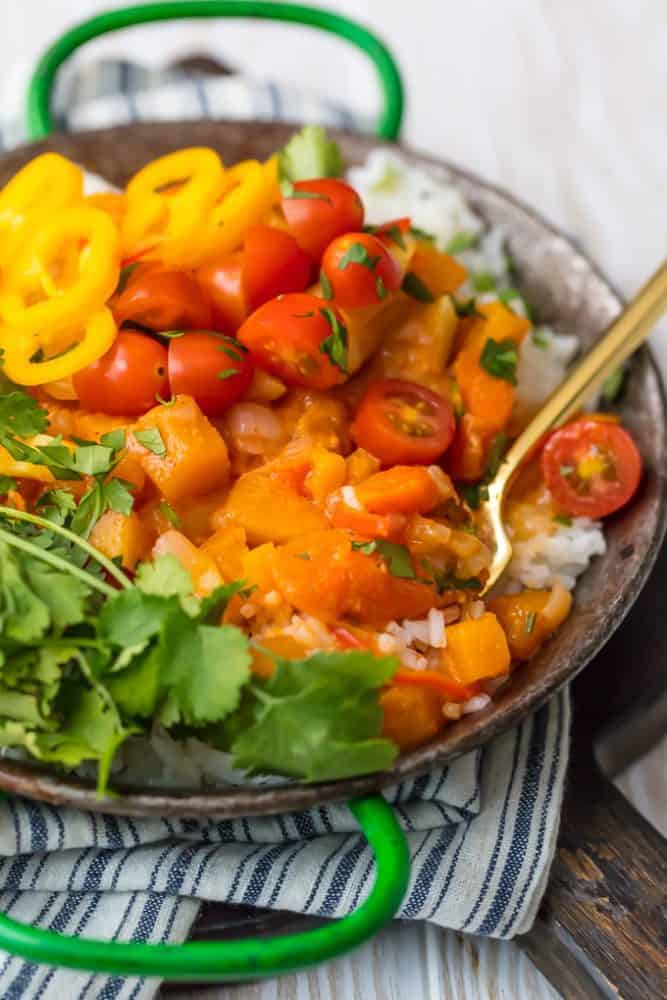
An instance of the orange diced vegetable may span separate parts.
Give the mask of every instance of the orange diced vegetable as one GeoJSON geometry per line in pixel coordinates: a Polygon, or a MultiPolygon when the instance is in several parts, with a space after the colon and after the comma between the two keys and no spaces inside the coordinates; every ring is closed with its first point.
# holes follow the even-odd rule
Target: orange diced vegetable
{"type": "Polygon", "coordinates": [[[102,515],[93,527],[90,537],[90,543],[110,559],[120,558],[123,568],[133,571],[138,561],[148,558],[155,536],[143,520],[134,511],[128,515],[109,510],[102,515]]]}
{"type": "Polygon", "coordinates": [[[248,551],[246,540],[246,533],[243,527],[233,522],[229,521],[214,532],[201,547],[201,552],[211,555],[226,582],[243,578],[243,559],[248,551]]]}
{"type": "Polygon", "coordinates": [[[396,466],[375,474],[356,487],[356,495],[363,506],[373,513],[386,514],[397,513],[402,514],[427,513],[439,504],[441,495],[434,478],[426,468],[419,466],[396,466]]]}
{"type": "Polygon", "coordinates": [[[312,451],[310,471],[305,475],[304,488],[307,494],[316,502],[322,503],[328,495],[345,484],[347,471],[345,459],[340,454],[322,449],[316,448],[312,451]]]}
{"type": "Polygon", "coordinates": [[[212,557],[195,546],[182,534],[175,530],[170,530],[160,536],[153,547],[153,556],[168,554],[175,556],[191,576],[195,593],[199,596],[203,596],[211,592],[217,587],[222,585],[223,580],[212,557]]]}
{"type": "Polygon", "coordinates": [[[328,526],[324,514],[280,477],[268,475],[261,469],[241,476],[233,486],[222,510],[246,530],[249,544],[255,545],[270,541],[278,543],[286,542],[307,533],[324,529],[328,526]]]}
{"type": "Polygon", "coordinates": [[[436,670],[399,669],[392,678],[392,684],[402,684],[422,686],[433,689],[451,701],[467,701],[478,692],[475,686],[461,684],[440,672],[436,670]]]}
{"type": "Polygon", "coordinates": [[[129,447],[138,454],[145,472],[171,504],[210,492],[223,485],[229,475],[229,462],[227,449],[223,438],[207,419],[190,396],[178,396],[173,405],[155,407],[139,419],[129,440],[129,447]],[[164,455],[155,453],[137,442],[135,432],[147,432],[158,431],[166,450],[164,455]]]}
{"type": "Polygon", "coordinates": [[[490,435],[484,424],[476,417],[469,413],[465,413],[458,422],[454,438],[447,454],[447,468],[455,480],[461,480],[465,482],[474,482],[480,479],[485,471],[489,442],[494,432],[490,435]]]}
{"type": "Polygon", "coordinates": [[[250,550],[243,555],[242,562],[243,567],[242,578],[248,583],[249,587],[255,588],[259,595],[251,595],[251,597],[260,595],[274,589],[274,558],[276,549],[273,543],[265,543],[250,550]]]}
{"type": "Polygon", "coordinates": [[[71,433],[82,439],[99,441],[104,434],[120,429],[129,429],[132,423],[132,417],[113,416],[102,413],[89,412],[85,410],[74,410],[73,415],[73,427],[71,433]]]}
{"type": "Polygon", "coordinates": [[[443,660],[455,681],[464,685],[472,684],[476,681],[509,673],[510,659],[510,652],[505,634],[495,614],[486,611],[480,618],[467,620],[447,627],[447,646],[443,660]]]}
{"type": "Polygon", "coordinates": [[[332,526],[337,529],[347,529],[364,538],[372,539],[378,538],[396,541],[402,541],[407,521],[406,516],[399,514],[375,514],[348,506],[343,502],[342,497],[336,496],[327,507],[332,526]]]}
{"type": "Polygon", "coordinates": [[[358,448],[346,458],[347,475],[346,478],[348,484],[355,485],[361,482],[380,470],[381,464],[379,460],[369,452],[362,448],[358,448]]]}
{"type": "Polygon", "coordinates": [[[434,738],[445,724],[442,712],[442,696],[433,690],[423,686],[419,687],[399,684],[385,690],[379,698],[384,714],[382,734],[398,745],[401,750],[408,750],[423,744],[434,738]]]}
{"type": "Polygon", "coordinates": [[[287,601],[300,611],[313,615],[324,621],[332,621],[339,617],[350,585],[349,558],[352,550],[349,535],[344,532],[328,530],[307,535],[276,549],[273,562],[275,586],[287,601]]]}
{"type": "Polygon", "coordinates": [[[278,657],[286,659],[302,659],[308,655],[309,649],[291,636],[278,634],[279,635],[262,637],[261,648],[251,648],[252,660],[251,670],[255,674],[262,677],[271,677],[275,671],[275,659],[269,654],[273,653],[278,657]]]}
{"type": "Polygon", "coordinates": [[[552,591],[536,590],[525,590],[518,594],[500,596],[489,601],[489,608],[497,617],[506,634],[512,656],[517,659],[528,659],[536,652],[545,640],[567,617],[571,609],[572,599],[570,593],[561,586],[552,591]]]}
{"type": "Polygon", "coordinates": [[[410,261],[409,270],[417,275],[435,298],[454,292],[467,278],[466,269],[453,257],[436,249],[429,241],[418,241],[415,253],[410,261]]]}
{"type": "Polygon", "coordinates": [[[135,497],[142,496],[146,485],[146,475],[142,466],[137,456],[129,453],[125,453],[108,477],[109,479],[114,478],[122,480],[129,484],[131,490],[135,497]]]}

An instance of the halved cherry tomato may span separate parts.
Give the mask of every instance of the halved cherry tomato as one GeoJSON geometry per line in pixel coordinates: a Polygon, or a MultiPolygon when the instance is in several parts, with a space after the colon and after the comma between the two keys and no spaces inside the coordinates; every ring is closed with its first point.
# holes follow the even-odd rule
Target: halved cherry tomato
{"type": "Polygon", "coordinates": [[[429,464],[441,456],[450,445],[455,431],[455,420],[450,401],[421,385],[401,380],[385,380],[371,384],[358,410],[351,428],[352,436],[358,445],[375,455],[385,465],[406,464],[429,464]]]}
{"type": "Polygon", "coordinates": [[[122,292],[111,300],[110,305],[116,322],[120,325],[126,322],[131,322],[158,332],[176,329],[194,329],[211,327],[211,309],[196,279],[191,273],[148,263],[138,263],[134,267],[122,292]]]}
{"type": "Polygon", "coordinates": [[[282,199],[282,209],[289,228],[301,248],[308,252],[315,261],[319,262],[328,244],[336,237],[346,232],[359,230],[363,227],[364,213],[363,205],[356,191],[345,182],[334,179],[315,179],[295,182],[293,194],[282,199]]]}
{"type": "Polygon", "coordinates": [[[312,261],[309,255],[301,249],[293,236],[283,230],[266,225],[258,225],[250,228],[246,235],[244,245],[243,280],[249,306],[252,311],[276,295],[304,291],[310,282],[312,267],[312,261]]]}
{"type": "Polygon", "coordinates": [[[73,384],[83,409],[115,415],[136,415],[144,413],[156,405],[156,397],[166,397],[169,392],[167,369],[167,349],[151,337],[135,330],[126,329],[119,332],[111,348],[97,361],[73,375],[73,384]]]}
{"type": "Polygon", "coordinates": [[[236,340],[223,334],[199,331],[186,333],[181,337],[171,339],[168,354],[168,369],[171,392],[176,395],[184,394],[192,396],[203,412],[209,416],[215,416],[225,411],[242,396],[250,384],[254,368],[253,362],[246,348],[236,340]]]}
{"type": "Polygon", "coordinates": [[[322,270],[331,287],[334,299],[340,307],[353,309],[378,303],[399,289],[402,278],[401,268],[382,240],[373,235],[365,233],[348,233],[336,239],[327,247],[322,262],[322,270]]]}
{"type": "Polygon", "coordinates": [[[347,335],[343,322],[336,310],[318,296],[306,293],[293,293],[281,296],[266,303],[249,316],[238,332],[238,338],[253,354],[257,364],[287,382],[313,388],[327,389],[345,380],[347,365],[347,335]]]}
{"type": "Polygon", "coordinates": [[[243,279],[243,271],[244,255],[242,251],[235,251],[208,263],[197,269],[196,275],[204,295],[212,309],[211,328],[230,334],[235,334],[250,312],[247,302],[243,279]]]}
{"type": "Polygon", "coordinates": [[[587,419],[582,419],[560,428],[549,437],[543,449],[541,462],[544,479],[558,507],[571,516],[605,517],[627,504],[636,491],[641,477],[642,461],[636,445],[628,432],[616,424],[587,419]]]}

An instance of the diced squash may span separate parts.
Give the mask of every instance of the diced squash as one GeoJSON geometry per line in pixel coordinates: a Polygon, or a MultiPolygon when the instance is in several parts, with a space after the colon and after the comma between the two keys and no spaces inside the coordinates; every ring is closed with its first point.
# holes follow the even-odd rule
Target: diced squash
{"type": "Polygon", "coordinates": [[[249,401],[265,404],[273,402],[283,396],[287,390],[286,385],[279,379],[260,368],[255,368],[253,375],[252,380],[244,398],[249,401]]]}
{"type": "Polygon", "coordinates": [[[122,457],[111,473],[108,478],[116,478],[128,483],[135,498],[143,495],[145,489],[147,478],[143,468],[137,456],[126,452],[122,457]]]}
{"type": "Polygon", "coordinates": [[[404,515],[395,513],[381,515],[347,505],[340,494],[331,497],[327,505],[327,513],[333,527],[337,529],[348,530],[366,539],[386,539],[401,543],[403,541],[407,519],[404,515]]]}
{"type": "Polygon", "coordinates": [[[242,560],[242,577],[247,583],[249,587],[253,587],[257,592],[256,596],[263,596],[274,588],[274,568],[275,546],[271,543],[265,543],[244,553],[242,560]]]}
{"type": "Polygon", "coordinates": [[[441,494],[434,478],[426,468],[419,466],[396,466],[375,474],[356,487],[356,494],[361,504],[368,510],[374,513],[385,514],[395,513],[404,514],[424,514],[436,507],[441,499],[441,494]]]}
{"type": "Polygon", "coordinates": [[[350,586],[350,575],[349,558],[352,552],[350,536],[345,532],[329,530],[307,535],[275,550],[273,561],[274,584],[286,601],[302,612],[313,615],[327,622],[337,619],[342,613],[350,586]]]}
{"type": "Polygon", "coordinates": [[[266,542],[283,543],[307,533],[324,529],[328,526],[324,514],[277,475],[268,475],[261,469],[244,474],[233,486],[222,510],[245,529],[249,545],[256,545],[266,542]]]}
{"type": "Polygon", "coordinates": [[[371,374],[374,379],[397,378],[415,382],[442,392],[446,381],[444,371],[451,353],[457,329],[458,319],[451,300],[447,295],[432,303],[420,304],[412,300],[403,321],[387,327],[376,356],[371,363],[371,374]]]}
{"type": "Polygon", "coordinates": [[[262,636],[261,647],[251,649],[252,661],[251,668],[253,673],[262,677],[271,677],[275,671],[275,661],[269,653],[273,653],[280,658],[291,660],[296,660],[304,658],[309,654],[309,650],[290,635],[278,634],[274,636],[262,636]]]}
{"type": "Polygon", "coordinates": [[[524,660],[530,658],[539,648],[546,639],[567,617],[571,609],[572,599],[570,594],[563,586],[554,591],[536,590],[525,590],[518,594],[499,596],[489,601],[489,608],[497,617],[506,634],[510,650],[513,658],[524,660]]]}
{"type": "Polygon", "coordinates": [[[134,427],[134,431],[159,430],[167,454],[159,455],[141,445],[133,433],[129,437],[129,447],[136,451],[146,473],[166,499],[173,504],[214,491],[227,480],[229,473],[229,457],[224,439],[208,420],[190,396],[178,396],[173,405],[155,407],[139,419],[134,427]]]}
{"type": "Polygon", "coordinates": [[[120,558],[122,567],[132,571],[138,562],[148,557],[155,537],[146,524],[134,511],[128,515],[113,511],[107,511],[97,521],[90,534],[90,543],[110,559],[120,558]]]}
{"type": "Polygon", "coordinates": [[[305,476],[304,485],[305,492],[317,503],[322,503],[328,495],[345,484],[347,472],[346,462],[342,455],[320,448],[313,448],[310,459],[310,469],[305,476]]]}
{"type": "Polygon", "coordinates": [[[453,257],[435,248],[431,242],[419,240],[415,252],[410,262],[410,271],[417,275],[435,298],[453,293],[463,284],[467,277],[466,269],[453,257]]]}
{"type": "Polygon", "coordinates": [[[244,571],[243,560],[248,551],[245,529],[232,521],[228,521],[216,530],[201,547],[201,551],[212,557],[226,582],[241,579],[244,571]]]}
{"type": "Polygon", "coordinates": [[[72,434],[85,440],[99,441],[102,435],[118,429],[129,429],[132,424],[132,417],[114,416],[101,413],[95,413],[77,409],[74,413],[72,434]]]}
{"type": "Polygon", "coordinates": [[[467,620],[447,627],[447,648],[443,651],[446,669],[459,684],[471,684],[479,680],[491,678],[508,673],[511,659],[508,643],[504,632],[495,614],[486,611],[480,618],[467,620]]]}
{"type": "Polygon", "coordinates": [[[346,480],[348,484],[355,485],[361,482],[380,470],[381,464],[379,460],[369,452],[362,448],[358,448],[347,457],[346,461],[347,473],[346,480]]]}
{"type": "Polygon", "coordinates": [[[212,557],[195,546],[181,532],[174,530],[170,530],[161,535],[153,545],[153,556],[168,554],[174,555],[185,569],[189,572],[193,582],[194,591],[197,596],[204,596],[210,593],[217,587],[222,585],[223,580],[212,557]]]}
{"type": "Polygon", "coordinates": [[[408,750],[424,744],[435,737],[444,725],[442,710],[443,699],[436,691],[421,687],[402,685],[395,685],[383,692],[380,701],[384,714],[382,734],[398,745],[401,750],[408,750]]]}
{"type": "Polygon", "coordinates": [[[178,517],[178,529],[196,545],[203,545],[216,527],[213,522],[214,515],[221,509],[225,502],[228,491],[226,487],[221,490],[202,496],[184,500],[174,506],[175,511],[178,517]]]}
{"type": "Polygon", "coordinates": [[[485,423],[471,413],[464,413],[458,422],[454,438],[446,456],[447,468],[456,481],[475,482],[483,476],[485,470],[489,445],[495,433],[495,429],[489,430],[485,423]]]}
{"type": "Polygon", "coordinates": [[[412,302],[403,295],[388,296],[382,303],[351,310],[340,310],[348,333],[348,366],[350,372],[356,372],[374,352],[382,341],[387,332],[403,321],[409,314],[412,302]]]}

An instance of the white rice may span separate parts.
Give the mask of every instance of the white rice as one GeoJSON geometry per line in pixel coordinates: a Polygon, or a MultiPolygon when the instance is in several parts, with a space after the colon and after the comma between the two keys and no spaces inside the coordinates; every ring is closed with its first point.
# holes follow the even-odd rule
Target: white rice
{"type": "Polygon", "coordinates": [[[491,702],[491,697],[487,694],[481,694],[473,697],[462,705],[462,715],[472,714],[480,711],[487,707],[491,702]]]}
{"type": "Polygon", "coordinates": [[[410,167],[403,157],[392,151],[379,149],[370,152],[365,165],[348,170],[348,178],[363,200],[368,224],[379,224],[391,219],[409,216],[415,226],[434,236],[437,246],[443,250],[455,236],[463,232],[474,234],[481,233],[484,227],[482,220],[472,212],[462,195],[449,181],[445,170],[437,167],[428,170],[417,167],[410,167]]]}
{"type": "Polygon", "coordinates": [[[348,508],[360,511],[364,508],[359,500],[353,485],[346,485],[341,488],[341,494],[343,501],[348,508]]]}
{"type": "Polygon", "coordinates": [[[539,535],[524,541],[513,542],[513,556],[507,571],[508,580],[517,582],[526,587],[538,589],[548,589],[558,580],[570,591],[574,588],[577,577],[587,569],[593,557],[607,551],[601,522],[585,518],[574,518],[571,525],[557,524],[553,533],[549,535],[539,535]]]}
{"type": "Polygon", "coordinates": [[[517,370],[517,388],[515,414],[518,422],[523,423],[532,417],[549,396],[563,381],[568,367],[573,360],[579,348],[579,340],[575,335],[559,334],[547,326],[538,326],[525,337],[521,345],[517,370]]]}

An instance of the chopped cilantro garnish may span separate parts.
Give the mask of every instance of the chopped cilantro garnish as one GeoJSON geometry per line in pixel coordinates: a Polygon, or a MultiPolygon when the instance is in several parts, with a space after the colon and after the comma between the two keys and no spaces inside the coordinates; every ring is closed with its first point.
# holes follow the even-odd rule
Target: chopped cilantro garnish
{"type": "Polygon", "coordinates": [[[124,429],[120,428],[106,433],[101,436],[100,441],[102,445],[115,451],[120,451],[125,447],[126,439],[126,433],[124,429]]]}
{"type": "Polygon", "coordinates": [[[614,402],[617,398],[622,390],[626,374],[626,370],[624,366],[619,366],[611,372],[611,373],[605,380],[602,386],[601,393],[602,398],[608,403],[614,402]]]}
{"type": "Polygon", "coordinates": [[[281,187],[289,193],[295,181],[326,177],[339,177],[343,172],[343,162],[340,150],[335,141],[328,139],[325,130],[320,126],[308,125],[293,136],[278,156],[278,170],[281,187]]]}
{"type": "Polygon", "coordinates": [[[553,521],[557,523],[566,527],[571,527],[573,523],[572,517],[562,514],[558,514],[553,516],[553,521]]]}
{"type": "Polygon", "coordinates": [[[323,297],[329,301],[333,299],[333,290],[330,282],[324,271],[321,271],[319,281],[323,297]]]}
{"type": "Polygon", "coordinates": [[[460,253],[477,246],[479,242],[479,235],[471,232],[461,231],[450,240],[445,247],[445,252],[449,254],[455,254],[460,253]]]}
{"type": "Polygon", "coordinates": [[[167,501],[163,499],[160,503],[159,508],[161,512],[176,529],[180,526],[180,518],[176,512],[167,501]]]}
{"type": "Polygon", "coordinates": [[[453,303],[458,317],[462,318],[467,317],[472,317],[485,318],[483,313],[480,312],[477,308],[475,299],[472,298],[464,302],[453,299],[453,303]]]}
{"type": "Polygon", "coordinates": [[[167,450],[159,430],[156,426],[144,430],[134,431],[133,434],[137,442],[149,451],[160,457],[166,456],[167,450]]]}
{"type": "Polygon", "coordinates": [[[435,301],[434,295],[426,285],[414,272],[408,271],[405,275],[401,287],[404,293],[421,302],[427,303],[435,301]]]}
{"type": "Polygon", "coordinates": [[[479,293],[494,291],[496,288],[496,280],[493,274],[489,272],[479,272],[470,275],[470,282],[474,290],[479,293]]]}
{"type": "Polygon", "coordinates": [[[544,350],[548,349],[549,345],[549,340],[542,330],[539,328],[533,331],[531,338],[533,344],[538,348],[544,350]]]}
{"type": "Polygon", "coordinates": [[[221,380],[225,380],[238,375],[239,373],[238,369],[233,368],[229,368],[221,371],[216,374],[216,377],[221,380]]]}
{"type": "Polygon", "coordinates": [[[381,257],[370,255],[366,247],[358,241],[350,245],[339,261],[337,265],[338,270],[346,270],[350,264],[358,264],[365,267],[369,270],[374,271],[381,257]]]}
{"type": "Polygon", "coordinates": [[[515,342],[511,340],[496,341],[492,338],[488,338],[484,346],[480,359],[480,364],[490,375],[516,385],[516,371],[518,360],[518,348],[515,342]]]}
{"type": "Polygon", "coordinates": [[[4,475],[0,475],[0,495],[4,496],[8,493],[17,489],[17,482],[14,478],[4,475]]]}
{"type": "Polygon", "coordinates": [[[435,242],[435,236],[432,234],[416,226],[411,225],[409,231],[412,236],[419,240],[430,242],[435,242]]]}
{"type": "Polygon", "coordinates": [[[532,611],[527,615],[525,622],[524,629],[525,634],[531,634],[534,630],[537,618],[536,612],[532,611]]]}
{"type": "Polygon", "coordinates": [[[386,286],[381,276],[378,276],[376,280],[376,292],[378,299],[382,300],[386,298],[388,294],[386,286]]]}
{"type": "Polygon", "coordinates": [[[320,345],[320,351],[328,355],[333,364],[344,373],[348,373],[348,344],[347,329],[334,310],[328,307],[319,309],[321,314],[326,320],[331,330],[330,334],[320,345]]]}

